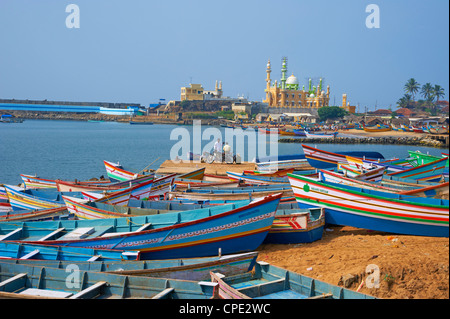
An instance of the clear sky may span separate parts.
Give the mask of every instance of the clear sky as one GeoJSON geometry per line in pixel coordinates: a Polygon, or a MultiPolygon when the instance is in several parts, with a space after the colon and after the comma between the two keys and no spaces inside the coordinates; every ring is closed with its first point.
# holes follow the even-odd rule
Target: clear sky
{"type": "Polygon", "coordinates": [[[443,0],[313,0],[239,0],[144,0],[140,1],[88,0],[28,0],[0,0],[0,98],[140,103],[146,105],[164,99],[180,99],[180,87],[193,83],[201,83],[206,90],[213,90],[216,80],[222,81],[224,95],[233,97],[243,95],[254,101],[261,101],[265,96],[265,71],[268,58],[272,63],[272,80],[281,79],[281,57],[288,57],[288,75],[294,73],[306,87],[309,76],[315,79],[323,77],[325,85],[331,85],[331,104],[341,105],[342,93],[347,93],[351,105],[360,105],[359,111],[363,113],[365,105],[369,109],[395,107],[397,100],[404,95],[403,86],[412,76],[421,84],[429,83],[442,85],[448,101],[449,87],[449,0],[443,0]],[[66,19],[69,15],[65,7],[70,4],[77,4],[80,10],[80,28],[67,28],[66,19]],[[365,11],[368,4],[379,5],[380,28],[367,28],[366,19],[371,13],[365,11]]]}

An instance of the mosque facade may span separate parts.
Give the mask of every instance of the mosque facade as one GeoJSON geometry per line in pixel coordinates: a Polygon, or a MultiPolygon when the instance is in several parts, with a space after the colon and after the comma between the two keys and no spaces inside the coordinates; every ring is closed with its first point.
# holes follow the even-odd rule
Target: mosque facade
{"type": "Polygon", "coordinates": [[[322,86],[322,79],[320,79],[318,86],[312,86],[312,80],[309,78],[309,86],[306,90],[304,86],[300,89],[298,78],[293,74],[287,78],[287,63],[286,58],[283,58],[281,72],[282,76],[279,84],[276,79],[272,85],[271,72],[271,64],[269,59],[266,71],[267,75],[266,82],[266,90],[265,88],[266,97],[263,102],[267,103],[270,108],[281,108],[285,109],[298,108],[313,108],[317,109],[324,106],[329,106],[330,92],[330,88],[328,85],[325,92],[322,86]]]}

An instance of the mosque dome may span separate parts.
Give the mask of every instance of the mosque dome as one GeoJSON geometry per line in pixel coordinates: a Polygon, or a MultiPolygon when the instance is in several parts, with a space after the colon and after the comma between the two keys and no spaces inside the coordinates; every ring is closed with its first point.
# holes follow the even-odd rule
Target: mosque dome
{"type": "Polygon", "coordinates": [[[297,77],[296,78],[293,74],[287,78],[286,83],[287,84],[293,84],[298,85],[299,83],[297,77]]]}

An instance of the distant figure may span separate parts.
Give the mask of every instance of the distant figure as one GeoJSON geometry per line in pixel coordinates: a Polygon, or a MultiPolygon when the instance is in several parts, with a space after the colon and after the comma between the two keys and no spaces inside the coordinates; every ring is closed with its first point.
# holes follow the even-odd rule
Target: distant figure
{"type": "Polygon", "coordinates": [[[223,148],[224,153],[226,153],[226,154],[230,152],[231,149],[230,144],[229,146],[227,142],[226,142],[223,148]]]}
{"type": "Polygon", "coordinates": [[[220,152],[221,150],[221,148],[220,139],[217,139],[216,143],[214,145],[214,151],[216,152],[220,152]]]}

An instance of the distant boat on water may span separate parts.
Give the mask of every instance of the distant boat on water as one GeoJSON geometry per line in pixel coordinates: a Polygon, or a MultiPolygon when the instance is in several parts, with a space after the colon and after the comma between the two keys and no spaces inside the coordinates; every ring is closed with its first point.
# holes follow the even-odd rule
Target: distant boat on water
{"type": "Polygon", "coordinates": [[[153,122],[145,121],[130,121],[129,123],[133,125],[153,125],[153,122]]]}

